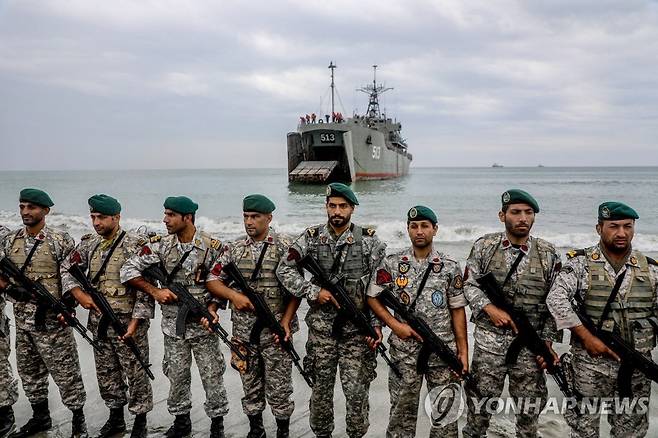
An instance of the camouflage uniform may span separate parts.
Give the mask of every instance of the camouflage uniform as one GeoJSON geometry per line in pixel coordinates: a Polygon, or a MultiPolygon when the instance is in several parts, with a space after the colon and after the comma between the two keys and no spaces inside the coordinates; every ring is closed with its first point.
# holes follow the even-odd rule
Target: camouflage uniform
{"type": "MultiPolygon", "coordinates": [[[[274,342],[272,332],[266,327],[261,333],[259,346],[251,345],[252,354],[248,356],[246,364],[241,364],[236,355],[232,356],[233,366],[240,371],[244,393],[242,400],[243,411],[248,417],[264,412],[266,400],[270,404],[274,417],[278,419],[289,419],[293,412],[295,403],[289,398],[293,394],[292,377],[292,358],[274,342]]],[[[254,241],[251,237],[245,236],[227,245],[221,255],[219,263],[209,275],[208,280],[219,280],[228,285],[228,277],[220,268],[232,262],[237,265],[246,279],[250,279],[264,246],[268,246],[256,281],[252,283],[255,291],[264,295],[269,306],[279,322],[283,316],[287,303],[288,292],[282,288],[276,276],[276,268],[281,258],[286,257],[290,241],[289,237],[276,233],[271,228],[264,241],[254,241]]],[[[248,311],[238,311],[232,307],[232,322],[233,336],[237,343],[249,343],[252,330],[256,322],[256,314],[248,311]]],[[[296,317],[291,324],[293,333],[299,329],[296,317]]]]}
{"type": "MultiPolygon", "coordinates": [[[[14,378],[13,371],[9,362],[10,348],[10,336],[9,319],[5,314],[4,310],[5,306],[5,298],[3,293],[0,293],[0,408],[11,406],[15,403],[18,397],[18,389],[17,380],[14,378]]],[[[0,225],[0,241],[10,231],[5,227],[0,225]]]]}
{"type": "MultiPolygon", "coordinates": [[[[192,353],[195,358],[206,396],[204,407],[207,415],[212,418],[224,416],[229,412],[226,392],[223,381],[223,374],[226,367],[216,334],[211,334],[196,322],[188,321],[184,336],[177,336],[176,331],[177,303],[161,305],[162,315],[161,327],[164,334],[164,346],[163,373],[168,377],[170,384],[168,407],[170,414],[175,416],[187,414],[191,411],[191,373],[192,353]]],[[[128,259],[121,269],[121,279],[123,283],[140,276],[142,271],[154,264],[162,262],[167,272],[171,272],[185,253],[190,252],[181,268],[174,277],[174,281],[188,287],[190,293],[203,302],[207,297],[205,286],[205,276],[216,263],[221,243],[204,233],[197,231],[190,243],[180,243],[176,235],[169,235],[165,237],[156,236],[140,250],[139,254],[128,259]]]]}
{"type": "MultiPolygon", "coordinates": [[[[412,307],[414,312],[428,324],[440,338],[456,352],[456,346],[450,310],[465,307],[467,303],[463,293],[463,283],[459,263],[434,249],[426,259],[418,261],[413,254],[413,249],[409,248],[387,256],[378,269],[377,278],[383,270],[386,277],[393,278],[395,288],[394,293],[401,303],[412,307]],[[419,296],[417,296],[419,286],[428,268],[431,270],[424,287],[419,296]]],[[[390,417],[386,436],[390,438],[412,438],[416,436],[417,414],[421,387],[425,376],[428,389],[458,381],[442,360],[435,355],[430,356],[428,363],[428,370],[424,375],[417,372],[418,358],[422,345],[414,339],[402,340],[392,332],[389,338],[391,357],[398,366],[403,376],[399,378],[390,370],[389,375],[389,391],[391,400],[390,417]]],[[[457,423],[455,422],[445,427],[431,427],[430,437],[458,437],[457,423]]],[[[367,294],[372,297],[378,296],[386,285],[372,281],[367,294]]]]}
{"type": "MultiPolygon", "coordinates": [[[[94,351],[97,379],[101,396],[109,409],[118,409],[128,404],[129,411],[135,415],[150,412],[153,407],[153,400],[151,384],[146,373],[125,343],[117,339],[118,335],[111,326],[107,329],[107,338],[99,339],[97,331],[100,316],[94,312],[89,312],[88,328],[103,347],[100,351],[94,351]],[[129,400],[125,395],[129,389],[129,400]]],[[[147,364],[149,351],[148,336],[149,321],[154,315],[154,300],[146,294],[126,287],[120,283],[120,269],[124,262],[130,257],[138,253],[142,246],[146,243],[146,239],[128,231],[112,255],[103,274],[96,285],[99,291],[105,295],[112,308],[126,328],[133,318],[141,320],[133,338],[147,364]]],[[[83,272],[88,272],[88,276],[91,280],[96,276],[114,243],[122,231],[119,229],[113,239],[107,240],[96,234],[85,235],[70,256],[63,262],[60,270],[62,278],[62,290],[69,292],[76,287],[81,287],[67,270],[74,264],[78,264],[83,272]]]]}
{"type": "MultiPolygon", "coordinates": [[[[572,308],[571,300],[576,294],[584,300],[586,313],[597,322],[600,318],[604,306],[616,280],[622,273],[626,273],[615,301],[603,327],[616,330],[640,352],[649,357],[656,344],[654,330],[658,284],[658,267],[656,262],[633,250],[620,270],[616,272],[598,245],[582,250],[568,252],[567,262],[554,283],[547,298],[547,304],[556,321],[558,329],[572,328],[582,324],[572,308]]],[[[571,360],[575,387],[584,397],[618,397],[617,380],[619,365],[616,361],[605,357],[591,358],[580,342],[573,340],[571,360]]],[[[608,414],[608,422],[611,426],[611,437],[629,436],[639,437],[646,435],[648,427],[648,413],[613,413],[608,414]]],[[[576,416],[571,412],[565,415],[574,437],[599,437],[600,414],[576,416]]],[[[636,370],[632,378],[633,397],[650,397],[651,381],[636,370]]]]}
{"type": "Polygon", "coordinates": [[[297,269],[295,258],[309,254],[315,258],[326,272],[330,272],[338,247],[344,246],[337,271],[345,276],[345,285],[359,309],[366,309],[365,292],[373,272],[385,255],[385,245],[375,234],[374,230],[353,225],[338,237],[327,223],[306,230],[291,246],[288,257],[281,260],[277,272],[278,277],[285,288],[298,297],[308,299],[310,307],[305,319],[309,329],[305,367],[315,379],[310,401],[310,426],[317,436],[330,436],[334,428],[333,414],[334,388],[337,367],[339,367],[342,386],[346,399],[346,431],[351,438],[364,436],[369,426],[368,414],[369,410],[368,394],[370,383],[375,377],[376,361],[375,352],[369,348],[353,323],[348,321],[342,328],[340,339],[333,338],[331,332],[337,309],[331,304],[318,305],[317,300],[321,287],[304,278],[297,269]]]}
{"type": "MultiPolygon", "coordinates": [[[[14,311],[16,330],[16,350],[17,368],[26,395],[31,404],[34,405],[48,400],[48,374],[52,376],[60,391],[64,405],[72,411],[82,409],[86,400],[86,395],[80,369],[76,342],[70,327],[62,327],[57,320],[56,314],[50,309],[46,314],[44,327],[36,326],[35,319],[37,304],[35,300],[31,299],[26,302],[14,302],[14,311]]],[[[29,265],[25,272],[32,279],[38,281],[56,298],[61,298],[61,289],[59,266],[74,247],[74,241],[67,233],[46,226],[34,237],[28,235],[25,228],[18,229],[6,235],[0,244],[0,258],[6,256],[18,266],[23,266],[30,251],[36,242],[40,242],[29,265]]]]}
{"type": "MultiPolygon", "coordinates": [[[[505,232],[485,235],[476,241],[467,260],[464,292],[472,311],[472,320],[476,326],[474,334],[474,349],[471,370],[484,397],[491,398],[500,397],[504,386],[505,377],[509,376],[509,392],[514,399],[528,397],[534,400],[540,399],[541,403],[537,408],[520,411],[516,414],[516,436],[537,437],[538,417],[547,400],[547,390],[544,372],[538,366],[534,355],[523,347],[515,364],[505,365],[505,356],[515,337],[509,329],[496,328],[482,309],[490,302],[475,280],[491,271],[501,286],[520,250],[525,254],[504,290],[517,309],[524,311],[543,340],[558,340],[554,322],[546,310],[545,296],[561,265],[560,258],[553,245],[543,240],[530,236],[526,244],[516,248],[506,237],[505,232]]],[[[469,393],[469,413],[463,433],[465,437],[484,437],[489,426],[491,414],[484,412],[476,412],[470,399],[476,395],[469,393]]]]}

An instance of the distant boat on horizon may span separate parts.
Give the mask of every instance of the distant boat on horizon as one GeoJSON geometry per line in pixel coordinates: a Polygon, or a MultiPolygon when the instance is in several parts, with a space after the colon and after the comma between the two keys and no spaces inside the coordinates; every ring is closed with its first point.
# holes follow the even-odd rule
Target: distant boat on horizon
{"type": "Polygon", "coordinates": [[[494,168],[502,168],[505,167],[501,164],[497,163],[493,163],[491,167],[494,168]]]}

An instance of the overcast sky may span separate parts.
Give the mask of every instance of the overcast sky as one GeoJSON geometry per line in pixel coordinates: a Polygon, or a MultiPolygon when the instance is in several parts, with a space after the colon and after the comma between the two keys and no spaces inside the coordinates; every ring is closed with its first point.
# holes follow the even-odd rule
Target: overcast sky
{"type": "Polygon", "coordinates": [[[330,60],[335,61],[340,110],[345,114],[366,110],[366,96],[354,90],[372,80],[372,64],[379,64],[378,79],[393,88],[381,98],[388,115],[400,120],[416,166],[487,166],[494,162],[516,165],[658,165],[658,2],[637,0],[475,1],[290,0],[286,1],[151,0],[0,0],[0,169],[286,167],[286,132],[295,130],[299,114],[327,111],[330,60]]]}

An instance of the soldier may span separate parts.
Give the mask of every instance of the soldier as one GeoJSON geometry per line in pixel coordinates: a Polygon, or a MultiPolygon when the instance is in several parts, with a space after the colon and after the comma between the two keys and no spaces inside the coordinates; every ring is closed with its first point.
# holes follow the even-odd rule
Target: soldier
{"type": "MultiPolygon", "coordinates": [[[[4,314],[5,302],[4,294],[0,294],[0,437],[5,437],[11,433],[14,429],[15,419],[13,409],[13,405],[16,401],[18,397],[17,381],[13,375],[13,371],[9,362],[10,348],[10,341],[9,318],[4,314]]],[[[0,241],[10,231],[5,227],[0,225],[0,241]]]]}
{"type": "MultiPolygon", "coordinates": [[[[525,191],[514,189],[503,193],[499,220],[505,224],[505,232],[484,235],[475,242],[468,258],[465,273],[465,294],[472,310],[472,319],[475,323],[473,360],[470,366],[484,398],[500,398],[504,385],[505,377],[509,377],[509,392],[514,399],[541,400],[540,406],[525,406],[516,413],[516,435],[524,437],[536,437],[538,418],[547,400],[546,380],[542,369],[545,365],[530,353],[527,348],[522,348],[515,363],[506,363],[505,358],[517,331],[509,314],[491,303],[479,286],[476,279],[491,271],[514,307],[525,313],[541,338],[545,340],[557,363],[557,356],[551,347],[552,341],[557,340],[557,332],[545,304],[545,297],[554,278],[560,267],[560,258],[553,245],[543,240],[530,235],[539,207],[535,199],[525,191]]],[[[485,437],[490,422],[491,412],[483,412],[488,404],[480,404],[480,409],[475,409],[472,389],[466,388],[469,395],[467,424],[463,431],[465,437],[485,437]]]]}
{"type": "MultiPolygon", "coordinates": [[[[32,406],[33,417],[10,437],[26,437],[51,428],[52,422],[48,405],[48,375],[52,377],[59,389],[64,405],[72,411],[72,437],[88,436],[83,409],[86,395],[80,369],[76,342],[70,327],[62,327],[57,320],[57,316],[51,309],[47,312],[43,324],[36,320],[37,303],[30,293],[19,286],[0,280],[0,285],[13,300],[16,331],[16,350],[17,368],[26,395],[32,406]]],[[[24,226],[7,234],[0,243],[0,258],[7,257],[24,271],[29,278],[40,283],[56,298],[61,298],[62,292],[58,267],[74,248],[74,241],[67,233],[46,226],[46,216],[54,204],[48,194],[38,189],[27,188],[20,192],[19,201],[20,213],[24,226]]]]}
{"type": "Polygon", "coordinates": [[[217,335],[209,333],[198,324],[189,322],[185,326],[185,333],[176,334],[176,319],[178,311],[176,295],[164,285],[160,288],[149,283],[140,274],[151,265],[162,263],[170,278],[188,288],[192,295],[203,302],[206,298],[205,281],[209,270],[216,264],[222,242],[211,238],[208,234],[198,231],[194,224],[198,205],[185,196],[167,197],[164,203],[164,221],[169,235],[163,238],[155,235],[141,250],[139,254],[128,259],[121,269],[121,280],[129,286],[147,293],[161,304],[164,345],[163,372],[169,380],[168,411],[175,416],[175,421],[166,433],[166,437],[181,437],[191,434],[190,410],[192,406],[190,389],[192,353],[196,361],[206,396],[204,407],[207,415],[211,418],[211,437],[224,437],[223,417],[228,413],[227,396],[223,381],[223,374],[226,368],[217,335]]]}
{"type": "MultiPolygon", "coordinates": [[[[465,373],[468,369],[468,354],[466,320],[464,308],[467,304],[463,291],[463,282],[459,263],[437,250],[432,243],[438,229],[436,214],[426,206],[416,206],[409,210],[407,216],[407,230],[412,246],[386,256],[377,270],[376,281],[371,282],[368,292],[368,303],[375,313],[392,331],[389,340],[391,355],[403,375],[401,379],[389,371],[389,391],[391,402],[389,421],[386,436],[390,438],[412,438],[416,436],[416,425],[420,392],[424,376],[429,390],[458,380],[442,360],[435,355],[431,356],[426,366],[418,363],[422,342],[421,336],[402,320],[391,315],[388,309],[376,298],[384,288],[393,287],[396,298],[426,322],[442,340],[458,353],[465,373]],[[418,364],[427,370],[422,374],[418,374],[418,364]]],[[[457,421],[443,427],[431,427],[430,437],[458,437],[457,421]]]]}
{"type": "MultiPolygon", "coordinates": [[[[635,229],[635,220],[639,218],[635,210],[620,202],[604,202],[599,206],[596,230],[600,237],[597,245],[569,252],[567,261],[553,285],[547,298],[547,305],[556,321],[558,329],[570,329],[572,334],[572,365],[575,388],[582,396],[595,398],[610,397],[619,397],[618,387],[619,357],[597,337],[585,328],[572,307],[572,299],[577,296],[584,304],[584,312],[605,330],[617,332],[639,352],[649,358],[657,342],[654,333],[658,284],[658,262],[633,249],[631,244],[635,229]]],[[[646,435],[648,428],[648,412],[610,412],[607,417],[612,437],[632,436],[641,437],[646,435]]],[[[577,415],[572,411],[565,415],[574,437],[599,437],[600,413],[584,412],[577,415]]],[[[648,407],[651,390],[651,381],[640,372],[634,371],[631,383],[634,398],[646,397],[648,407]]]]}
{"type": "Polygon", "coordinates": [[[288,256],[280,261],[277,274],[285,288],[300,298],[307,298],[310,306],[306,319],[309,331],[306,349],[305,368],[315,379],[310,401],[310,427],[318,437],[330,437],[334,428],[333,407],[336,371],[339,366],[342,386],[346,399],[346,431],[350,438],[362,437],[368,430],[369,399],[368,394],[370,383],[376,376],[376,360],[374,348],[381,340],[381,329],[377,327],[378,339],[364,338],[350,320],[342,328],[339,339],[332,337],[332,325],[337,313],[338,302],[329,291],[304,278],[297,268],[297,261],[307,254],[317,259],[321,267],[328,273],[343,275],[346,288],[359,309],[366,309],[365,292],[373,272],[385,255],[385,244],[378,239],[374,229],[360,227],[351,223],[351,217],[358,200],[350,188],[342,183],[332,183],[327,187],[326,204],[328,223],[308,228],[290,247],[288,256]]]}
{"type": "Polygon", "coordinates": [[[100,438],[109,437],[126,430],[123,408],[127,403],[130,412],[136,416],[130,437],[146,437],[147,431],[146,413],[153,409],[153,399],[151,386],[145,371],[122,340],[133,338],[145,360],[148,361],[148,337],[149,319],[153,317],[154,309],[152,297],[125,286],[120,282],[120,269],[124,262],[139,251],[146,242],[145,238],[122,230],[120,224],[121,204],[109,195],[93,195],[88,201],[92,223],[96,233],[83,236],[81,241],[61,267],[63,289],[74,296],[80,306],[90,310],[88,327],[103,347],[100,351],[94,350],[97,379],[101,396],[110,410],[109,418],[100,431],[100,438]],[[74,264],[79,265],[83,272],[87,272],[94,286],[105,295],[112,308],[127,329],[127,333],[122,338],[110,327],[106,338],[100,338],[97,332],[101,314],[90,295],[84,291],[68,270],[74,264]],[[129,390],[129,399],[125,396],[129,390]]]}
{"type": "MultiPolygon", "coordinates": [[[[229,263],[235,263],[246,278],[254,284],[254,291],[263,295],[269,307],[280,322],[289,337],[298,330],[296,314],[300,299],[292,296],[281,286],[276,276],[276,268],[281,258],[286,256],[291,240],[269,228],[275,204],[263,195],[254,194],[243,199],[243,219],[247,235],[229,244],[224,250],[220,260],[208,277],[207,288],[215,297],[232,302],[233,342],[239,345],[248,344],[256,321],[253,304],[245,295],[226,286],[228,276],[220,270],[229,263]]],[[[277,423],[277,438],[287,438],[289,434],[289,422],[294,409],[294,403],[290,398],[293,392],[292,379],[292,358],[276,342],[271,331],[266,328],[261,332],[258,345],[249,345],[251,354],[243,347],[243,353],[248,354],[246,362],[242,361],[233,353],[232,365],[240,372],[244,393],[242,400],[243,410],[249,419],[250,429],[248,438],[265,438],[262,414],[267,399],[277,423]]],[[[218,306],[212,305],[211,314],[218,306]]]]}

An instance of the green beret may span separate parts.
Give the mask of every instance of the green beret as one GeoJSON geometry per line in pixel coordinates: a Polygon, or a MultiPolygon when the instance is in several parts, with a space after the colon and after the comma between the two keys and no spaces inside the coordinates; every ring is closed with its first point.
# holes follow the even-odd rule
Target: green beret
{"type": "Polygon", "coordinates": [[[535,213],[539,213],[539,207],[537,201],[528,193],[522,190],[518,189],[510,189],[503,193],[501,197],[502,207],[512,204],[523,203],[528,205],[532,208],[535,213]]]}
{"type": "Polygon", "coordinates": [[[355,205],[359,205],[358,201],[356,196],[349,186],[342,183],[332,183],[327,186],[326,193],[326,197],[336,196],[345,198],[350,204],[355,205]]]}
{"type": "Polygon", "coordinates": [[[599,205],[598,210],[598,219],[602,221],[607,220],[639,219],[639,216],[634,209],[620,202],[612,201],[606,202],[599,205]]]}
{"type": "Polygon", "coordinates": [[[194,214],[198,208],[198,204],[193,201],[189,198],[184,196],[178,196],[174,197],[167,197],[164,203],[164,208],[168,209],[183,215],[188,214],[194,214]]]}
{"type": "Polygon", "coordinates": [[[110,216],[119,214],[121,211],[121,206],[119,202],[114,198],[110,196],[103,194],[99,194],[93,196],[88,199],[88,203],[90,208],[90,212],[95,213],[99,213],[105,215],[110,215],[110,216]]]}
{"type": "Polygon", "coordinates": [[[26,202],[41,206],[42,207],[51,207],[55,204],[53,202],[47,193],[39,189],[33,188],[26,188],[21,191],[19,197],[19,202],[26,202]]]}
{"type": "Polygon", "coordinates": [[[410,208],[407,214],[407,218],[408,222],[413,221],[429,220],[433,225],[436,225],[438,221],[436,214],[429,208],[425,206],[420,205],[410,208]]]}
{"type": "Polygon", "coordinates": [[[256,212],[261,213],[268,214],[275,210],[276,206],[270,199],[263,195],[259,194],[254,194],[246,196],[243,200],[243,212],[256,212]]]}

